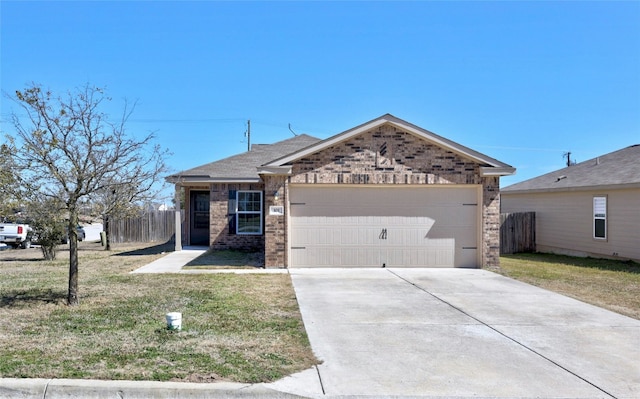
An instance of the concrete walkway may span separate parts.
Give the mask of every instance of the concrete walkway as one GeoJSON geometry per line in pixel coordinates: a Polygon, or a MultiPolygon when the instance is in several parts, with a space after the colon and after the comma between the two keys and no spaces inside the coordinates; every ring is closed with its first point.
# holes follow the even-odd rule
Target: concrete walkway
{"type": "Polygon", "coordinates": [[[132,274],[141,273],[153,273],[151,274],[164,273],[197,274],[216,274],[223,273],[246,274],[275,274],[288,273],[288,269],[264,269],[260,268],[240,269],[228,268],[230,269],[194,269],[186,270],[182,268],[193,260],[202,255],[210,248],[204,247],[187,246],[181,251],[171,252],[161,258],[154,261],[131,272],[132,274]]]}
{"type": "Polygon", "coordinates": [[[199,256],[205,253],[208,249],[207,247],[184,247],[182,251],[171,252],[164,256],[150,263],[131,272],[132,273],[181,273],[182,267],[199,256]]]}

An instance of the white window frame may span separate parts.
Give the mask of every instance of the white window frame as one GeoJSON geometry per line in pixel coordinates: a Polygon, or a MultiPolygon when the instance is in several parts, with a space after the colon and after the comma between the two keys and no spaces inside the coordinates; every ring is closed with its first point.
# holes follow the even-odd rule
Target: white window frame
{"type": "Polygon", "coordinates": [[[263,202],[263,195],[262,191],[254,190],[238,190],[236,193],[236,216],[235,214],[236,222],[236,235],[262,235],[263,231],[263,225],[264,221],[263,210],[264,203],[263,202]],[[255,193],[259,194],[260,198],[260,207],[259,211],[242,211],[239,209],[240,199],[241,194],[249,194],[251,193],[255,193]],[[260,219],[259,227],[259,231],[255,232],[240,232],[240,215],[258,215],[260,219]]]}
{"type": "Polygon", "coordinates": [[[607,240],[608,223],[607,217],[608,213],[607,195],[595,195],[593,198],[593,210],[592,214],[593,234],[593,239],[598,240],[607,240]],[[596,220],[600,220],[604,221],[604,236],[600,237],[596,235],[596,220]]]}

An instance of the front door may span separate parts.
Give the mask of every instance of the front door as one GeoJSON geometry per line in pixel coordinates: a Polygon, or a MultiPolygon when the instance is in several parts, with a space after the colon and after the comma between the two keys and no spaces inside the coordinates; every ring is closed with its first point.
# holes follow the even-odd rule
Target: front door
{"type": "Polygon", "coordinates": [[[208,191],[190,191],[190,245],[200,245],[209,246],[210,244],[209,240],[210,224],[209,216],[210,196],[208,191]]]}

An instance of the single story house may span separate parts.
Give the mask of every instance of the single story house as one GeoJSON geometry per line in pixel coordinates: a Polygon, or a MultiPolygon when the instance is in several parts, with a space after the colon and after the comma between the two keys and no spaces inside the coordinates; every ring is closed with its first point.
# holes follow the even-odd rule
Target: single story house
{"type": "Polygon", "coordinates": [[[177,193],[184,189],[185,219],[175,218],[186,226],[177,228],[176,247],[181,248],[180,230],[185,232],[184,243],[188,245],[204,245],[220,249],[240,249],[265,251],[265,267],[479,267],[499,264],[499,177],[515,173],[513,167],[388,114],[323,140],[302,134],[270,145],[253,145],[250,151],[168,176],[167,181],[175,184],[177,193]]]}
{"type": "Polygon", "coordinates": [[[503,188],[501,192],[502,199],[501,210],[505,213],[527,212],[531,211],[536,213],[536,251],[571,255],[640,260],[640,145],[633,145],[628,147],[528,180],[503,188]]]}

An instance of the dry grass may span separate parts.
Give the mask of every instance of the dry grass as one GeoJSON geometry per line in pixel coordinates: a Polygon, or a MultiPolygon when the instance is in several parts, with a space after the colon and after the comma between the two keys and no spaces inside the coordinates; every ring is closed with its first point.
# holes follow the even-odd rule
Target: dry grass
{"type": "Polygon", "coordinates": [[[501,273],[524,282],[557,292],[580,300],[640,320],[640,264],[636,263],[602,259],[580,258],[547,254],[520,254],[501,257],[501,273]]]}
{"type": "Polygon", "coordinates": [[[0,256],[0,320],[0,377],[84,378],[105,379],[206,381],[229,380],[247,382],[271,381],[307,368],[316,363],[308,342],[289,275],[168,275],[128,274],[133,270],[157,258],[169,247],[121,246],[108,253],[102,250],[99,244],[81,242],[80,261],[80,307],[69,307],[65,304],[68,270],[68,251],[62,250],[57,261],[42,261],[39,249],[1,251],[0,256]],[[171,311],[183,312],[183,330],[178,332],[166,330],[165,314],[171,311]]]}

